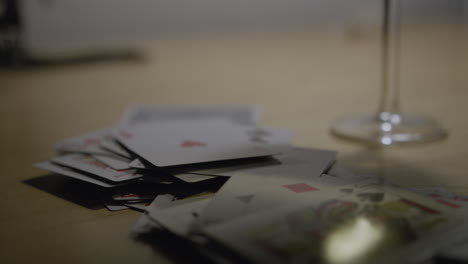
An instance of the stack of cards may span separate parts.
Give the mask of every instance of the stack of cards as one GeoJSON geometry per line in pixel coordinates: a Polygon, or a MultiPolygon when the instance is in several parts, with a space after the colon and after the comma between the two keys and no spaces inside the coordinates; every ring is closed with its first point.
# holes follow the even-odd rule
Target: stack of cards
{"type": "Polygon", "coordinates": [[[257,112],[253,107],[217,107],[205,108],[187,107],[183,108],[169,107],[131,107],[115,127],[103,129],[60,141],[54,146],[60,155],[34,165],[37,167],[93,184],[105,188],[102,199],[109,210],[120,210],[130,208],[143,209],[159,194],[171,194],[181,198],[199,193],[216,191],[228,178],[233,171],[272,165],[279,163],[273,156],[279,154],[282,148],[288,146],[291,138],[291,132],[285,129],[264,129],[256,126],[257,112]]]}
{"type": "Polygon", "coordinates": [[[463,224],[468,214],[468,197],[454,195],[442,188],[403,188],[378,177],[354,174],[336,165],[336,151],[290,147],[292,133],[288,129],[260,128],[256,125],[257,113],[253,107],[180,108],[170,107],[131,107],[115,127],[104,129],[58,142],[55,146],[60,155],[35,165],[40,168],[96,185],[102,189],[102,201],[109,210],[121,210],[130,208],[145,211],[132,230],[138,235],[153,234],[157,232],[169,232],[192,243],[201,254],[215,262],[230,263],[249,262],[258,263],[416,263],[427,260],[436,255],[441,259],[460,257],[462,242],[468,238],[468,226],[463,224]]]}

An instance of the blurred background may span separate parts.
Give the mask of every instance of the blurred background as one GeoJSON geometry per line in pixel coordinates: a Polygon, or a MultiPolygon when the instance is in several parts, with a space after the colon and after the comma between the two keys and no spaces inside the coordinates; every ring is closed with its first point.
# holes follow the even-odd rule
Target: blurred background
{"type": "MultiPolygon", "coordinates": [[[[84,52],[98,49],[105,50],[130,46],[138,42],[163,35],[175,34],[264,30],[275,30],[294,27],[326,26],[341,27],[345,30],[364,31],[379,25],[381,18],[382,1],[367,0],[216,0],[81,0],[0,0],[0,28],[2,53],[4,61],[15,47],[20,47],[22,51],[32,57],[57,56],[69,56],[74,52],[84,52]]],[[[404,0],[402,6],[404,19],[421,20],[436,20],[466,17],[468,12],[468,0],[404,0]]]]}
{"type": "MultiPolygon", "coordinates": [[[[294,144],[327,148],[346,148],[328,134],[328,129],[335,119],[346,114],[370,113],[377,108],[381,83],[381,28],[384,0],[110,0],[0,0],[0,75],[0,117],[14,121],[14,125],[3,132],[12,137],[33,130],[24,146],[25,150],[33,144],[48,150],[50,142],[112,124],[130,103],[162,104],[235,105],[254,104],[265,111],[261,119],[264,125],[293,128],[296,132],[294,144]],[[58,124],[58,128],[47,124],[58,124]]],[[[401,62],[402,110],[430,115],[446,122],[449,130],[455,131],[463,122],[463,116],[444,114],[445,109],[456,110],[466,105],[459,93],[466,89],[468,52],[466,43],[467,27],[460,27],[468,21],[468,0],[401,0],[402,35],[401,62]],[[436,95],[444,100],[433,100],[436,95]]],[[[20,153],[17,144],[12,144],[12,151],[20,153]]]]}
{"type": "Polygon", "coordinates": [[[130,104],[169,105],[254,105],[261,109],[260,125],[267,127],[285,127],[294,131],[293,145],[338,150],[341,158],[352,170],[381,175],[392,175],[395,183],[411,184],[432,178],[431,186],[445,186],[454,189],[468,184],[465,167],[468,150],[465,143],[468,136],[465,117],[468,77],[468,0],[401,0],[402,13],[400,77],[402,111],[430,116],[442,122],[450,133],[449,139],[436,146],[436,152],[423,148],[408,149],[404,148],[377,154],[358,145],[346,144],[328,133],[331,124],[341,116],[373,113],[377,108],[381,87],[381,29],[383,0],[70,0],[0,0],[0,79],[0,118],[5,125],[0,134],[0,138],[9,139],[4,146],[3,168],[11,172],[23,167],[25,178],[36,172],[29,164],[53,156],[52,144],[56,141],[100,128],[113,126],[130,104]]]}

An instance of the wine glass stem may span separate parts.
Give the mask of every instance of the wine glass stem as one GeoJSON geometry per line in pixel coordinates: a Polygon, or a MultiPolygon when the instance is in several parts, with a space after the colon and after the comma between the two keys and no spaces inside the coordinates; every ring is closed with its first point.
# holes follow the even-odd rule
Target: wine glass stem
{"type": "Polygon", "coordinates": [[[394,115],[398,115],[399,109],[399,64],[400,28],[400,0],[383,0],[383,14],[381,52],[382,60],[382,85],[381,83],[382,89],[379,107],[378,110],[378,117],[383,121],[388,121],[394,115]]]}

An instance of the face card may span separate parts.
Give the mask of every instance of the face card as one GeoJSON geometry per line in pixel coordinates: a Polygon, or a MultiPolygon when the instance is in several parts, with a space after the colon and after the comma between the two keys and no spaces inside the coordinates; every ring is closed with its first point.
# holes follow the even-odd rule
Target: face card
{"type": "Polygon", "coordinates": [[[468,229],[463,223],[463,219],[456,215],[452,209],[444,208],[428,199],[391,188],[365,188],[354,194],[309,200],[309,205],[285,206],[272,209],[268,212],[260,212],[205,228],[206,235],[232,248],[256,263],[308,263],[316,261],[324,263],[420,263],[448,244],[460,239],[459,231],[468,229]],[[379,199],[361,200],[363,193],[380,193],[379,199]]]}
{"type": "Polygon", "coordinates": [[[49,161],[44,161],[46,162],[42,162],[34,164],[35,167],[53,172],[62,175],[91,183],[99,186],[108,188],[111,187],[115,187],[120,185],[122,184],[108,182],[104,181],[91,177],[70,169],[66,167],[60,166],[49,161]]]}
{"type": "Polygon", "coordinates": [[[225,160],[273,155],[278,153],[277,152],[255,144],[250,141],[247,132],[250,128],[245,126],[237,125],[224,120],[201,120],[197,121],[180,121],[166,122],[158,124],[149,124],[130,127],[123,129],[118,129],[114,132],[114,136],[124,145],[129,149],[154,165],[160,167],[189,164],[225,160]]]}
{"type": "Polygon", "coordinates": [[[115,170],[91,157],[85,155],[77,154],[69,154],[50,159],[53,162],[89,173],[113,182],[120,182],[124,181],[137,179],[143,177],[143,175],[137,173],[135,169],[125,170],[115,170]]]}

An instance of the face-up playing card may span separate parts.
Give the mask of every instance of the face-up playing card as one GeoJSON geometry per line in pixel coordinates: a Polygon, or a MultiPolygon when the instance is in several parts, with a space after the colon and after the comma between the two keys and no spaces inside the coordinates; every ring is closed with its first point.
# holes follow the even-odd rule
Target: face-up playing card
{"type": "Polygon", "coordinates": [[[91,183],[99,186],[108,188],[109,187],[115,187],[121,185],[121,184],[113,182],[111,182],[100,180],[95,177],[91,177],[87,175],[78,172],[66,167],[60,166],[49,161],[44,161],[46,162],[42,162],[34,164],[35,167],[50,171],[62,175],[91,183]]]}
{"type": "Polygon", "coordinates": [[[132,155],[129,153],[116,142],[113,138],[109,137],[105,137],[102,141],[101,139],[100,145],[101,149],[103,149],[110,152],[127,159],[132,159],[132,155]]]}
{"type": "MultiPolygon", "coordinates": [[[[256,128],[252,128],[247,131],[249,138],[252,142],[259,146],[265,146],[269,149],[279,148],[277,152],[288,148],[287,147],[290,143],[292,136],[291,131],[286,129],[256,128]]],[[[145,168],[145,166],[139,159],[135,159],[129,163],[129,166],[133,168],[145,168]]],[[[239,161],[235,166],[243,166],[243,162],[239,161]]],[[[194,170],[185,170],[185,172],[191,171],[192,172],[197,172],[198,168],[194,170]]],[[[225,171],[226,166],[222,166],[221,171],[225,171]]],[[[207,169],[206,172],[208,174],[212,169],[207,169]]],[[[262,164],[258,164],[258,166],[262,166],[262,164]]],[[[212,174],[215,174],[214,169],[212,174]]],[[[200,170],[198,173],[202,173],[200,170]]],[[[232,165],[228,167],[233,167],[232,165]]]]}
{"type": "Polygon", "coordinates": [[[251,129],[245,126],[234,124],[224,120],[200,120],[198,121],[179,121],[140,125],[118,129],[114,133],[115,138],[132,151],[154,165],[160,167],[216,161],[253,157],[265,156],[277,154],[277,152],[258,145],[251,142],[247,132],[251,129]]]}
{"type": "Polygon", "coordinates": [[[84,155],[80,154],[69,154],[50,159],[54,162],[66,166],[82,171],[89,173],[113,182],[120,182],[124,181],[137,179],[143,177],[143,175],[137,173],[135,169],[127,170],[115,170],[89,156],[84,155]]]}
{"type": "Polygon", "coordinates": [[[149,218],[150,218],[172,232],[185,237],[189,232],[194,221],[198,216],[199,212],[209,203],[213,194],[211,193],[205,193],[177,200],[169,195],[159,196],[154,200],[152,204],[148,206],[146,210],[149,218]]]}
{"type": "Polygon", "coordinates": [[[445,246],[461,238],[460,232],[468,230],[462,219],[453,209],[445,208],[429,199],[392,188],[375,188],[363,188],[353,194],[310,200],[308,205],[286,206],[274,208],[267,212],[263,211],[230,221],[206,227],[204,233],[208,236],[228,246],[256,263],[308,263],[319,260],[326,263],[419,263],[425,260],[445,246]],[[361,199],[363,193],[372,194],[380,194],[380,199],[361,199]]]}
{"type": "Polygon", "coordinates": [[[167,121],[182,120],[192,120],[215,119],[223,119],[232,122],[247,125],[254,125],[258,118],[257,109],[250,106],[243,106],[219,107],[215,106],[211,107],[191,107],[183,106],[185,107],[163,106],[136,106],[128,108],[124,114],[122,119],[119,123],[119,126],[132,126],[144,123],[144,124],[151,123],[159,123],[167,121]]]}
{"type": "Polygon", "coordinates": [[[300,203],[309,199],[315,199],[323,196],[324,194],[329,195],[336,192],[334,187],[304,178],[286,177],[271,175],[268,177],[264,177],[253,174],[244,173],[231,178],[216,194],[210,203],[201,214],[197,222],[197,226],[204,226],[231,220],[235,218],[245,216],[251,213],[272,208],[291,203],[300,203]]]}
{"type": "Polygon", "coordinates": [[[59,151],[66,152],[95,153],[109,154],[110,153],[100,148],[100,145],[109,134],[111,130],[106,128],[88,133],[75,137],[67,139],[60,141],[54,145],[54,148],[59,151]]]}
{"type": "Polygon", "coordinates": [[[129,166],[130,160],[119,156],[113,155],[94,154],[90,155],[95,159],[116,170],[120,170],[131,169],[130,164],[129,166]]]}
{"type": "Polygon", "coordinates": [[[468,208],[468,199],[463,199],[463,196],[455,195],[451,193],[444,188],[436,187],[432,187],[430,188],[411,188],[410,190],[417,193],[430,198],[436,202],[443,205],[443,206],[447,206],[459,210],[463,210],[468,208]]]}

